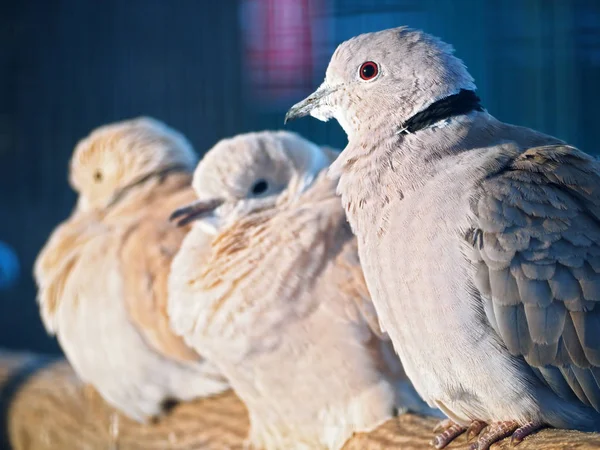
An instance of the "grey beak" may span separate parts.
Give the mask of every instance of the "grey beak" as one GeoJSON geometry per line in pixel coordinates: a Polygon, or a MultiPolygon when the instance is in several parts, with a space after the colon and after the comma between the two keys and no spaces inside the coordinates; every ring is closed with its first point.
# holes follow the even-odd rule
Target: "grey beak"
{"type": "Polygon", "coordinates": [[[219,206],[224,203],[224,199],[212,199],[208,200],[199,200],[191,204],[182,207],[174,211],[168,219],[172,222],[179,218],[176,224],[179,227],[186,225],[191,222],[211,214],[219,206]]]}
{"type": "Polygon", "coordinates": [[[284,118],[284,124],[290,121],[310,114],[313,109],[319,106],[321,101],[333,91],[327,86],[324,82],[317,90],[305,99],[297,103],[289,109],[284,118]]]}

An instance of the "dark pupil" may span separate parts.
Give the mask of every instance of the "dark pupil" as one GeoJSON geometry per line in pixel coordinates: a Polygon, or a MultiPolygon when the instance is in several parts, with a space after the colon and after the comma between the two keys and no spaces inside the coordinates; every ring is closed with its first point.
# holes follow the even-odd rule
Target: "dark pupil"
{"type": "Polygon", "coordinates": [[[373,64],[368,64],[364,66],[362,70],[363,75],[365,78],[369,78],[373,76],[375,73],[375,68],[373,64]]]}
{"type": "Polygon", "coordinates": [[[258,195],[264,193],[268,188],[268,183],[264,180],[258,180],[260,181],[256,182],[252,188],[252,193],[256,195],[258,195]]]}

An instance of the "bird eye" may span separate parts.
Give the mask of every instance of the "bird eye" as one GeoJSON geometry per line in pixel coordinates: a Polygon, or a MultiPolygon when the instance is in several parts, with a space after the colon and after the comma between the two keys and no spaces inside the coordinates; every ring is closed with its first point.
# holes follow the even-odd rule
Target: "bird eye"
{"type": "Polygon", "coordinates": [[[362,64],[359,70],[359,74],[362,80],[372,80],[378,75],[379,71],[378,65],[374,62],[368,61],[362,64]]]}
{"type": "Polygon", "coordinates": [[[262,194],[267,191],[267,190],[269,186],[266,180],[261,179],[256,182],[252,187],[251,192],[254,195],[258,195],[262,194]]]}
{"type": "Polygon", "coordinates": [[[100,170],[96,170],[94,174],[94,179],[97,183],[98,182],[102,181],[103,177],[103,175],[101,171],[100,170]]]}

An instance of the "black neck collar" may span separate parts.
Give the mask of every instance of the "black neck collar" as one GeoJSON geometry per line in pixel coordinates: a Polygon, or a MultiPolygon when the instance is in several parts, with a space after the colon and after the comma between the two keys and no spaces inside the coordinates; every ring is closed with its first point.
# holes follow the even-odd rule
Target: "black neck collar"
{"type": "Polygon", "coordinates": [[[107,208],[111,208],[115,205],[126,196],[129,191],[138,186],[154,178],[158,178],[161,182],[165,179],[168,174],[175,172],[189,172],[189,167],[179,164],[169,166],[162,170],[157,172],[152,172],[141,177],[117,191],[108,205],[107,208]]]}
{"type": "Polygon", "coordinates": [[[479,98],[474,91],[461,89],[459,93],[443,98],[435,102],[422,111],[414,115],[401,125],[398,134],[404,135],[414,133],[442,120],[474,111],[483,111],[479,98]]]}

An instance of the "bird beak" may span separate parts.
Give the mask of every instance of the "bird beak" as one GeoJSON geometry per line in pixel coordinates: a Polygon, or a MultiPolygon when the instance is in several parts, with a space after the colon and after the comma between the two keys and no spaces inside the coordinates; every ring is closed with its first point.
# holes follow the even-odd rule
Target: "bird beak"
{"type": "Polygon", "coordinates": [[[310,114],[322,120],[323,120],[323,114],[317,114],[318,109],[323,106],[323,101],[335,90],[328,86],[325,81],[317,90],[305,99],[297,103],[289,109],[285,116],[284,123],[285,124],[290,121],[310,114]]]}
{"type": "Polygon", "coordinates": [[[168,219],[172,222],[179,218],[176,224],[179,227],[186,225],[191,222],[196,220],[203,219],[214,216],[214,210],[224,203],[224,199],[211,199],[207,200],[199,200],[191,204],[182,207],[174,211],[168,219]]]}

